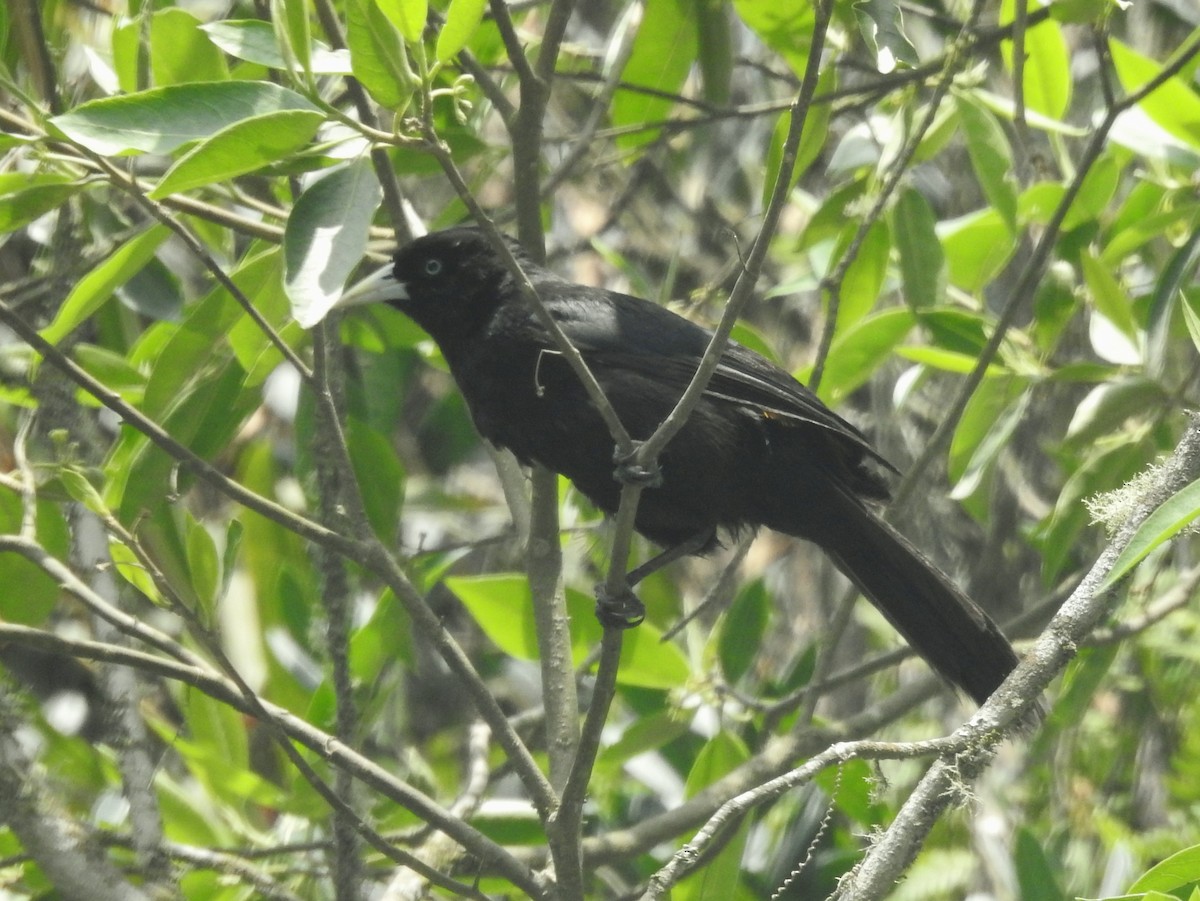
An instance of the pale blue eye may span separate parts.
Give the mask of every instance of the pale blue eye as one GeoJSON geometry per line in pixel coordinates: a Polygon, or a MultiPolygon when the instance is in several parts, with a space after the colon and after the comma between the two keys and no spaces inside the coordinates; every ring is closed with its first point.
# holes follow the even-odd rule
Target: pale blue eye
{"type": "Polygon", "coordinates": [[[424,271],[426,275],[433,276],[439,275],[443,270],[443,263],[438,259],[428,259],[424,265],[424,271]]]}

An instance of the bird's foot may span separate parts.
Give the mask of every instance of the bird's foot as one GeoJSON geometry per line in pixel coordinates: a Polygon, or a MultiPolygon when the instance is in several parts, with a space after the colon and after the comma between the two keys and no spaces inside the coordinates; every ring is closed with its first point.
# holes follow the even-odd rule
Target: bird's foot
{"type": "Polygon", "coordinates": [[[606,628],[628,629],[639,625],[645,618],[645,606],[627,584],[615,592],[610,591],[606,584],[600,583],[595,586],[596,601],[595,612],[598,621],[606,628]]]}
{"type": "Polygon", "coordinates": [[[618,451],[614,453],[614,462],[616,466],[613,477],[619,482],[628,485],[639,485],[643,487],[653,488],[660,487],[663,481],[661,471],[656,460],[649,465],[645,465],[637,461],[637,452],[642,442],[635,442],[633,451],[629,454],[623,455],[618,451]]]}

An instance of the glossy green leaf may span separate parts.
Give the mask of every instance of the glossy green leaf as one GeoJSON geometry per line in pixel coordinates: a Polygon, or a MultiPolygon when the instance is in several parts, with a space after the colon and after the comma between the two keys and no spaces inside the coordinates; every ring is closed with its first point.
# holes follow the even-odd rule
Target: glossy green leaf
{"type": "MultiPolygon", "coordinates": [[[[815,104],[808,110],[798,147],[789,187],[794,188],[800,178],[818,157],[826,143],[832,109],[830,104],[815,104]]],[[[781,169],[787,134],[791,127],[792,114],[790,109],[784,111],[778,118],[768,147],[765,168],[768,175],[763,181],[762,197],[764,206],[769,202],[781,169]]],[[[837,71],[831,66],[818,76],[817,95],[833,91],[836,87],[837,71]]]]}
{"type": "Polygon", "coordinates": [[[1100,254],[1100,261],[1110,266],[1115,266],[1121,263],[1130,255],[1152,241],[1174,230],[1190,231],[1200,224],[1200,203],[1183,203],[1129,223],[1127,227],[1113,236],[1100,254]]]}
{"type": "Polygon", "coordinates": [[[1182,310],[1186,326],[1196,349],[1200,352],[1200,291],[1190,289],[1184,292],[1182,310]]]}
{"type": "Polygon", "coordinates": [[[389,589],[380,598],[369,620],[352,634],[349,647],[349,664],[355,679],[367,684],[374,682],[383,668],[389,663],[399,660],[411,664],[414,658],[411,623],[403,607],[389,589]]]}
{"type": "Polygon", "coordinates": [[[767,46],[782,57],[797,76],[803,76],[809,56],[814,25],[813,5],[807,0],[734,0],[733,7],[740,18],[767,46]]]}
{"type": "Polygon", "coordinates": [[[109,155],[132,151],[165,154],[190,141],[205,138],[244,119],[288,109],[317,110],[300,94],[269,83],[229,81],[184,84],[152,89],[134,94],[105,98],[82,104],[70,112],[50,119],[51,124],[69,138],[100,154],[109,155]]]}
{"type": "MultiPolygon", "coordinates": [[[[1200,96],[1186,83],[1177,77],[1171,77],[1138,104],[1148,116],[1168,133],[1200,151],[1200,96]]],[[[1109,38],[1109,46],[1115,68],[1122,85],[1127,93],[1134,93],[1161,72],[1161,65],[1114,38],[1109,38]]]]}
{"type": "Polygon", "coordinates": [[[304,73],[312,73],[312,40],[309,19],[309,0],[270,0],[271,20],[279,43],[289,52],[297,67],[304,73]]]}
{"type": "MultiPolygon", "coordinates": [[[[890,230],[886,221],[878,220],[872,224],[860,245],[857,254],[848,267],[842,283],[837,318],[838,331],[853,326],[869,313],[878,300],[887,272],[891,248],[890,230]]],[[[847,227],[837,251],[837,258],[842,255],[856,227],[847,227]]]]}
{"type": "Polygon", "coordinates": [[[704,98],[710,103],[720,105],[728,104],[734,63],[733,37],[729,12],[725,3],[720,0],[700,0],[696,7],[698,48],[697,57],[701,72],[704,98]]]}
{"type": "Polygon", "coordinates": [[[1153,866],[1137,879],[1129,889],[1130,893],[1160,892],[1171,893],[1184,886],[1200,881],[1200,845],[1193,845],[1172,854],[1153,866]]]}
{"type": "Polygon", "coordinates": [[[532,597],[527,578],[516,574],[499,574],[486,576],[447,578],[445,585],[459,598],[488,638],[507,654],[520,659],[538,660],[538,649],[532,607],[532,597]]]}
{"type": "Polygon", "coordinates": [[[1126,337],[1135,338],[1138,331],[1137,325],[1134,320],[1131,301],[1127,293],[1120,285],[1111,271],[1099,260],[1090,253],[1086,251],[1080,255],[1080,263],[1091,298],[1097,310],[1112,322],[1126,337]]]}
{"type": "Polygon", "coordinates": [[[156,224],[124,243],[76,283],[51,323],[41,330],[40,335],[50,343],[57,344],[112,297],[117,288],[143,267],[170,233],[164,225],[156,224]]]}
{"type": "MultiPolygon", "coordinates": [[[[672,889],[671,897],[675,901],[713,901],[737,898],[741,872],[741,861],[749,831],[750,823],[744,819],[733,836],[697,870],[691,873],[672,889]]],[[[712,738],[701,750],[689,772],[686,783],[686,793],[690,798],[749,759],[750,753],[740,739],[728,732],[722,731],[712,738]]]]}
{"type": "Polygon", "coordinates": [[[81,342],[74,347],[72,353],[75,360],[83,369],[107,387],[120,393],[128,400],[131,396],[140,397],[147,381],[146,374],[131,364],[126,356],[97,345],[81,342]]]}
{"type": "Polygon", "coordinates": [[[962,125],[972,166],[986,197],[1011,231],[1015,232],[1017,207],[1016,192],[1010,179],[1013,169],[1012,155],[1007,138],[992,114],[967,95],[955,94],[954,100],[962,125]]]}
{"type": "MultiPolygon", "coordinates": [[[[612,120],[615,127],[624,128],[659,122],[668,116],[674,103],[666,96],[679,92],[696,58],[698,47],[695,4],[690,0],[651,0],[646,5],[630,57],[622,73],[621,82],[628,87],[617,92],[612,103],[612,120]],[[655,93],[638,92],[637,87],[649,89],[655,93]]],[[[618,146],[627,149],[639,147],[656,139],[662,129],[651,127],[625,133],[617,138],[618,146]]]]}
{"type": "Polygon", "coordinates": [[[409,64],[406,50],[397,30],[385,16],[373,0],[346,0],[347,40],[354,75],[380,104],[390,109],[402,111],[414,93],[417,79],[409,64]]]}
{"type": "Polygon", "coordinates": [[[1163,386],[1153,379],[1137,376],[1128,376],[1121,378],[1111,378],[1093,388],[1079,404],[1067,427],[1064,443],[1069,449],[1083,449],[1121,427],[1131,416],[1136,416],[1161,407],[1166,398],[1163,386]]]}
{"type": "Polygon", "coordinates": [[[722,615],[717,631],[717,649],[725,679],[731,684],[735,684],[748,672],[760,649],[760,645],[770,617],[771,599],[761,579],[755,579],[740,590],[727,611],[722,615]]]}
{"type": "Polygon", "coordinates": [[[891,0],[864,0],[854,4],[853,9],[858,23],[859,31],[873,56],[876,70],[882,74],[890,74],[902,63],[910,68],[919,64],[918,54],[905,33],[903,17],[899,4],[891,0]]]}
{"type": "MultiPolygon", "coordinates": [[[[1053,119],[1062,119],[1070,103],[1072,80],[1070,70],[1070,57],[1066,41],[1059,24],[1053,19],[1046,19],[1025,30],[1024,39],[1023,95],[1026,107],[1053,119]]],[[[1027,0],[1003,0],[1000,12],[1000,25],[1009,25],[1014,19],[1014,3],[1027,0]]],[[[1013,41],[1006,40],[1001,43],[1001,51],[1008,73],[1013,73],[1013,41]]]]}
{"type": "Polygon", "coordinates": [[[50,173],[33,174],[17,173],[0,173],[0,234],[15,231],[63,204],[82,189],[74,178],[50,173]]]}
{"type": "Polygon", "coordinates": [[[950,283],[975,295],[1006,265],[1016,245],[1013,233],[995,209],[986,209],[951,220],[939,223],[937,230],[946,258],[950,283]]]}
{"type": "Polygon", "coordinates": [[[407,42],[416,43],[421,40],[428,15],[428,9],[426,0],[375,0],[380,9],[392,24],[396,27],[407,42]]]}
{"type": "MultiPolygon", "coordinates": [[[[973,371],[978,361],[975,356],[933,347],[917,346],[899,347],[896,352],[901,357],[942,371],[963,374],[973,371]]],[[[1008,374],[1007,370],[1001,365],[993,363],[987,368],[987,375],[994,376],[1008,374]]]]}
{"type": "Polygon", "coordinates": [[[1120,183],[1122,168],[1112,154],[1105,154],[1099,158],[1086,175],[1073,203],[1063,219],[1062,228],[1066,232],[1072,230],[1087,222],[1098,220],[1106,213],[1120,183]]]}
{"type": "Polygon", "coordinates": [[[467,44],[480,24],[487,4],[487,0],[451,0],[446,16],[445,22],[438,35],[436,46],[436,57],[439,62],[447,62],[459,53],[467,44]]]}
{"type": "Polygon", "coordinates": [[[356,418],[350,417],[346,424],[346,438],[352,465],[361,488],[366,514],[376,535],[388,545],[394,544],[403,494],[404,470],[387,436],[374,430],[356,418]]]}
{"type": "Polygon", "coordinates": [[[155,11],[150,23],[150,58],[153,81],[156,87],[208,81],[217,82],[227,79],[229,75],[223,55],[203,31],[201,22],[190,13],[180,8],[171,7],[155,11]]]}
{"type": "Polygon", "coordinates": [[[286,110],[244,120],[218,132],[195,146],[170,169],[150,193],[150,197],[159,198],[233,178],[281,160],[307,144],[325,118],[323,114],[307,110],[286,110]]]}
{"type": "MultiPolygon", "coordinates": [[[[519,659],[536,660],[538,655],[531,594],[526,577],[514,574],[498,574],[478,577],[454,577],[446,580],[445,585],[458,596],[487,636],[504,652],[519,659]]],[[[619,684],[646,688],[669,689],[682,685],[690,675],[689,665],[674,644],[662,642],[660,632],[648,622],[625,633],[617,680],[619,684]]],[[[594,615],[594,598],[568,588],[567,599],[571,623],[573,658],[578,665],[601,639],[602,630],[594,615]]]]}
{"type": "Polygon", "coordinates": [[[1145,519],[1114,563],[1109,573],[1097,590],[1101,592],[1112,587],[1125,576],[1152,551],[1177,535],[1200,515],[1200,480],[1196,480],[1174,494],[1145,519]]]}
{"type": "Polygon", "coordinates": [[[186,521],[186,544],[189,570],[192,578],[190,587],[201,604],[204,617],[210,619],[219,601],[218,589],[221,584],[220,562],[214,540],[203,524],[188,515],[186,521]]]}
{"type": "MultiPolygon", "coordinates": [[[[61,593],[60,585],[40,567],[16,553],[0,550],[0,584],[11,586],[9,591],[0,591],[0,620],[28,626],[41,626],[54,609],[61,593]],[[19,585],[20,590],[10,590],[19,585]]],[[[48,552],[64,561],[69,557],[70,539],[66,524],[58,505],[39,498],[35,502],[36,539],[48,552]]],[[[4,487],[0,492],[0,534],[14,535],[20,533],[24,512],[24,502],[21,495],[4,487]]]]}
{"type": "MultiPolygon", "coordinates": [[[[825,402],[836,407],[844,398],[867,382],[873,373],[888,359],[889,355],[909,333],[916,320],[912,312],[902,308],[891,308],[869,316],[837,335],[830,349],[818,393],[825,402]]],[[[796,374],[802,382],[807,382],[812,372],[811,365],[796,374]]]]}
{"type": "Polygon", "coordinates": [[[297,321],[306,328],[319,321],[340,297],[347,278],[360,262],[365,251],[369,227],[382,197],[382,192],[369,159],[362,158],[335,170],[307,188],[295,205],[288,219],[284,236],[285,286],[297,321]]]}
{"type": "Polygon", "coordinates": [[[1019,897],[1024,901],[1060,901],[1066,896],[1057,883],[1056,873],[1047,854],[1032,831],[1028,827],[1022,826],[1017,831],[1015,846],[1014,862],[1020,888],[1019,897]]]}
{"type": "Polygon", "coordinates": [[[930,205],[923,195],[913,187],[901,191],[891,214],[891,230],[898,254],[905,299],[915,309],[929,308],[940,302],[946,291],[946,268],[945,257],[936,230],[936,218],[930,205]]]}
{"type": "Polygon", "coordinates": [[[950,494],[954,499],[963,500],[974,494],[1010,442],[1018,427],[1024,419],[1032,396],[1025,378],[1014,377],[1005,379],[985,379],[973,395],[955,431],[949,454],[948,473],[956,482],[950,494]]]}
{"type": "MultiPolygon", "coordinates": [[[[268,22],[253,19],[241,20],[230,19],[214,22],[201,26],[214,44],[235,58],[276,69],[289,69],[289,63],[279,45],[275,28],[268,22]]],[[[344,50],[334,51],[320,45],[314,45],[311,58],[311,71],[315,74],[342,75],[352,74],[348,53],[344,50]]]]}

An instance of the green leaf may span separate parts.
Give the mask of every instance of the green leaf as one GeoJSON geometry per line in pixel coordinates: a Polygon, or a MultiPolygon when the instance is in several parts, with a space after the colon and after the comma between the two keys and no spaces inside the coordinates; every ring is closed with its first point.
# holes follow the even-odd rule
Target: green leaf
{"type": "Polygon", "coordinates": [[[105,98],[82,104],[69,113],[52,118],[50,122],[67,137],[102,155],[112,155],[132,151],[166,154],[187,142],[205,138],[244,119],[288,109],[317,110],[304,97],[292,91],[264,82],[229,81],[174,85],[122,96],[105,98]]]}
{"type": "Polygon", "coordinates": [[[717,629],[718,653],[726,680],[735,685],[750,668],[760,649],[760,644],[768,623],[772,606],[770,597],[761,579],[755,579],[742,588],[727,611],[723,614],[717,629]]]}
{"type": "Polygon", "coordinates": [[[380,9],[389,20],[396,27],[407,42],[411,44],[419,42],[422,38],[428,14],[427,0],[375,0],[380,9]]]}
{"type": "Polygon", "coordinates": [[[740,18],[769,48],[779,54],[797,76],[803,76],[809,58],[814,24],[813,4],[807,0],[734,0],[733,7],[740,18]]]}
{"type": "Polygon", "coordinates": [[[219,587],[217,597],[224,598],[228,591],[235,571],[245,529],[241,521],[237,519],[231,519],[226,529],[224,545],[220,560],[221,583],[219,587]]]}
{"type": "Polygon", "coordinates": [[[306,189],[293,208],[285,228],[284,241],[285,269],[285,288],[292,305],[294,318],[303,326],[308,327],[320,321],[341,295],[346,279],[359,263],[366,248],[369,227],[382,197],[382,192],[369,159],[362,158],[335,170],[306,189]]]}
{"type": "Polygon", "coordinates": [[[417,79],[409,64],[406,51],[397,31],[372,0],[346,0],[347,40],[354,75],[380,104],[392,110],[402,110],[414,93],[417,79]]]}
{"type": "Polygon", "coordinates": [[[159,246],[171,232],[164,225],[156,224],[123,244],[76,283],[52,322],[40,331],[41,336],[51,344],[57,344],[110,299],[118,287],[126,282],[150,260],[159,246]]]}
{"type": "Polygon", "coordinates": [[[81,186],[74,178],[50,173],[27,174],[23,173],[0,173],[0,234],[16,231],[46,213],[60,206],[81,190],[81,186]]]}
{"type": "Polygon", "coordinates": [[[940,302],[946,291],[946,265],[941,243],[936,233],[936,218],[930,205],[923,195],[913,187],[901,191],[891,215],[891,230],[898,254],[905,299],[915,309],[929,308],[940,302]]]}
{"type": "Polygon", "coordinates": [[[229,78],[224,56],[203,31],[201,23],[195,16],[179,8],[165,8],[154,13],[150,26],[150,61],[154,84],[159,87],[180,84],[210,81],[219,82],[229,78]]]}
{"type": "MultiPolygon", "coordinates": [[[[625,86],[646,88],[658,93],[645,93],[627,89],[618,90],[612,103],[612,122],[618,129],[661,121],[668,116],[673,106],[673,100],[659,94],[674,94],[679,92],[696,58],[698,46],[695,3],[690,0],[648,0],[630,56],[622,73],[621,82],[625,86]]],[[[618,147],[632,149],[654,141],[660,133],[660,128],[647,128],[618,135],[618,147]]]]}
{"type": "Polygon", "coordinates": [[[149,195],[156,199],[197,187],[231,179],[283,159],[308,143],[324,120],[323,114],[307,110],[286,110],[247,119],[225,128],[192,148],[166,173],[149,195]]]}
{"type": "Polygon", "coordinates": [[[1150,892],[1159,892],[1170,893],[1181,887],[1200,880],[1200,845],[1194,845],[1175,853],[1153,866],[1133,883],[1129,893],[1150,892]]]}
{"type": "MultiPolygon", "coordinates": [[[[750,827],[750,821],[744,818],[735,833],[703,866],[680,881],[671,892],[672,901],[723,901],[737,897],[741,874],[741,861],[750,827]]],[[[714,736],[701,750],[688,774],[686,785],[686,795],[691,798],[750,758],[749,751],[736,736],[724,731],[714,736]]]]}
{"type": "Polygon", "coordinates": [[[1200,352],[1200,292],[1191,289],[1184,291],[1182,309],[1186,326],[1196,349],[1200,352]]]}
{"type": "Polygon", "coordinates": [[[1028,379],[1013,377],[1009,379],[985,379],[972,397],[955,433],[948,465],[951,478],[958,479],[951,493],[952,499],[963,500],[974,494],[1003,452],[1008,447],[1017,428],[1024,420],[1032,395],[1027,386],[1028,379]],[[985,400],[983,392],[994,384],[999,390],[985,400]],[[1005,402],[1015,394],[1015,399],[1005,402]]]}
{"type": "MultiPolygon", "coordinates": [[[[445,584],[460,599],[487,636],[506,654],[526,660],[539,659],[531,594],[527,579],[519,574],[497,574],[474,577],[455,577],[446,579],[445,584]]],[[[625,633],[617,680],[622,685],[661,689],[677,688],[691,675],[687,662],[675,645],[661,642],[661,633],[647,622],[625,633]]],[[[576,664],[581,663],[601,637],[602,630],[594,615],[594,599],[580,592],[568,589],[567,600],[571,624],[573,659],[576,664]]]]}
{"type": "Polygon", "coordinates": [[[976,295],[1007,263],[1015,247],[1013,232],[995,209],[986,209],[951,220],[939,223],[937,229],[946,258],[950,283],[976,295]]]}
{"type": "Polygon", "coordinates": [[[90,511],[102,516],[109,512],[99,492],[80,469],[68,466],[59,471],[59,477],[65,489],[72,499],[82,504],[90,511]]]}
{"type": "Polygon", "coordinates": [[[358,482],[363,488],[362,495],[367,517],[375,533],[389,546],[394,543],[403,498],[404,470],[388,438],[371,428],[356,417],[349,417],[346,424],[346,439],[352,465],[358,482]]]}
{"type": "Polygon", "coordinates": [[[956,93],[954,98],[973,168],[985,195],[1011,232],[1015,232],[1017,208],[1016,191],[1010,179],[1013,168],[1013,161],[1007,138],[992,114],[967,95],[956,93]]]}
{"type": "Polygon", "coordinates": [[[412,630],[410,621],[403,607],[391,591],[387,589],[380,598],[368,622],[354,632],[349,643],[349,663],[354,679],[369,685],[374,682],[385,665],[396,660],[413,663],[415,655],[412,643],[412,630]]]}
{"type": "Polygon", "coordinates": [[[1131,339],[1135,339],[1139,330],[1133,318],[1132,304],[1129,297],[1106,266],[1089,252],[1085,251],[1080,254],[1080,263],[1089,292],[1096,309],[1108,319],[1124,334],[1131,339]]]}
{"type": "Polygon", "coordinates": [[[506,654],[521,659],[538,660],[538,649],[532,607],[532,595],[526,577],[514,573],[472,577],[453,577],[445,580],[446,585],[463,603],[486,635],[506,654]]]}
{"type": "Polygon", "coordinates": [[[1085,223],[1101,219],[1106,213],[1120,183],[1122,165],[1110,154],[1105,154],[1099,158],[1086,175],[1074,200],[1063,220],[1062,227],[1063,231],[1070,231],[1085,223]]]}
{"type": "MultiPolygon", "coordinates": [[[[1066,42],[1059,24],[1052,19],[1047,19],[1025,30],[1024,43],[1023,91],[1026,107],[1053,119],[1061,119],[1068,109],[1071,93],[1070,58],[1066,42]]],[[[1002,0],[999,24],[1005,27],[1014,21],[1014,2],[1025,2],[1025,0],[1002,0]]],[[[1013,42],[1005,39],[1000,45],[1007,72],[1013,73],[1013,42]]]]}
{"type": "MultiPolygon", "coordinates": [[[[831,347],[818,393],[826,403],[836,407],[847,396],[865,383],[910,331],[916,320],[912,311],[902,308],[891,308],[869,316],[837,335],[831,347]]],[[[804,383],[811,378],[812,366],[797,372],[797,377],[804,383]]]]}
{"type": "Polygon", "coordinates": [[[202,523],[187,514],[186,523],[186,542],[188,566],[192,578],[191,588],[197,598],[206,617],[211,617],[219,600],[218,588],[222,583],[219,558],[214,540],[202,523]]]}
{"type": "Polygon", "coordinates": [[[1114,235],[1100,254],[1100,260],[1110,266],[1118,266],[1127,257],[1151,241],[1161,238],[1168,231],[1177,230],[1192,231],[1200,222],[1200,203],[1181,203],[1171,208],[1136,219],[1114,235]]]}
{"type": "MultiPolygon", "coordinates": [[[[817,158],[826,142],[832,109],[831,104],[816,104],[808,109],[797,152],[797,156],[789,186],[789,190],[795,186],[803,174],[817,158]]],[[[763,181],[763,205],[767,205],[781,169],[784,149],[788,132],[791,128],[792,114],[789,108],[783,112],[777,120],[767,152],[765,171],[769,174],[763,181]]],[[[818,76],[817,94],[822,95],[833,91],[836,87],[837,69],[830,66],[818,76]]]]}
{"type": "Polygon", "coordinates": [[[140,398],[147,382],[147,375],[137,367],[131,364],[125,355],[89,343],[78,343],[73,350],[75,360],[81,367],[107,387],[120,393],[128,400],[140,398]]]}
{"type": "MultiPolygon", "coordinates": [[[[1200,96],[1185,82],[1176,76],[1168,79],[1139,103],[1139,107],[1159,126],[1194,149],[1200,150],[1200,96]]],[[[1109,46],[1115,68],[1126,93],[1133,93],[1160,74],[1162,68],[1160,64],[1115,39],[1109,39],[1109,46]]]]}
{"type": "Polygon", "coordinates": [[[1082,450],[1118,430],[1131,417],[1144,415],[1150,411],[1158,411],[1168,399],[1162,383],[1136,374],[1123,377],[1112,377],[1092,389],[1076,408],[1064,436],[1064,448],[1070,450],[1082,450]]]}
{"type": "Polygon", "coordinates": [[[312,73],[312,41],[309,23],[309,0],[270,0],[271,14],[271,21],[276,33],[277,41],[290,52],[298,68],[305,73],[312,73]]]}
{"type": "Polygon", "coordinates": [[[1057,883],[1055,872],[1044,850],[1032,831],[1025,827],[1018,827],[1016,836],[1014,862],[1020,888],[1019,897],[1024,901],[1060,901],[1066,897],[1057,883]]]}
{"type": "MultiPolygon", "coordinates": [[[[919,346],[899,347],[896,352],[901,357],[939,370],[961,374],[971,373],[979,362],[975,356],[938,348],[919,346]]],[[[987,376],[996,376],[1008,374],[1008,370],[998,364],[990,364],[986,372],[987,376]]]]}
{"type": "MultiPolygon", "coordinates": [[[[837,331],[854,326],[869,313],[879,297],[887,271],[891,247],[890,228],[882,218],[871,225],[855,257],[848,267],[841,286],[839,307],[837,313],[837,331]]],[[[834,256],[835,260],[840,259],[857,229],[852,222],[846,228],[834,256]]]]}
{"type": "Polygon", "coordinates": [[[1200,515],[1200,480],[1197,480],[1174,494],[1145,519],[1117,559],[1107,577],[1097,589],[1097,593],[1108,590],[1126,575],[1154,549],[1173,538],[1200,515]]]}
{"type": "Polygon", "coordinates": [[[734,65],[733,42],[730,19],[726,5],[722,0],[700,0],[696,7],[697,17],[697,36],[698,46],[697,57],[702,77],[703,95],[706,101],[715,105],[726,105],[730,96],[730,84],[734,65]]]}
{"type": "MultiPolygon", "coordinates": [[[[258,20],[230,20],[217,21],[201,26],[214,44],[235,58],[276,69],[289,69],[289,64],[279,45],[275,29],[269,22],[258,20]]],[[[316,44],[312,51],[311,70],[314,74],[343,75],[352,74],[348,53],[344,50],[332,50],[316,44]]]]}
{"type": "Polygon", "coordinates": [[[444,64],[457,55],[470,40],[481,22],[488,0],[451,0],[446,16],[445,22],[438,36],[436,46],[436,59],[444,64]]]}
{"type": "Polygon", "coordinates": [[[872,53],[877,71],[883,74],[889,74],[895,70],[899,62],[911,68],[919,64],[918,54],[904,31],[903,16],[899,5],[893,0],[859,0],[853,7],[861,35],[872,53]]]}
{"type": "MultiPolygon", "coordinates": [[[[58,583],[36,564],[13,552],[0,552],[0,585],[9,586],[9,590],[0,591],[0,620],[28,626],[41,626],[52,613],[61,594],[58,583]]],[[[66,559],[69,554],[69,538],[66,525],[58,505],[38,499],[36,503],[36,538],[43,547],[59,559],[66,559]]],[[[17,534],[21,531],[24,514],[24,501],[20,494],[3,488],[0,492],[0,534],[17,534]]]]}

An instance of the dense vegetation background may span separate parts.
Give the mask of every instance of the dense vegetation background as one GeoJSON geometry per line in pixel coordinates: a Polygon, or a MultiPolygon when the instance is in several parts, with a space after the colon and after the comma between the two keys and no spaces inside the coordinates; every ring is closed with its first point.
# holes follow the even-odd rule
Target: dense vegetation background
{"type": "Polygon", "coordinates": [[[0,897],[139,898],[555,897],[1041,899],[1163,891],[1187,899],[1200,878],[1200,718],[1196,540],[1177,533],[1196,516],[1200,451],[1186,411],[1199,402],[1200,10],[1185,1],[649,0],[645,2],[318,0],[195,3],[13,0],[0,13],[0,897]],[[1031,664],[977,716],[905,652],[894,634],[814,550],[768,533],[658,574],[640,589],[650,614],[640,629],[601,637],[591,595],[627,539],[562,483],[482,448],[434,346],[401,315],[376,308],[318,320],[351,276],[385,260],[396,240],[483,213],[566,276],[651,297],[709,325],[734,308],[733,337],[786,365],[864,430],[902,471],[888,515],[1030,648],[1031,664]],[[1048,715],[1022,733],[1020,716],[1041,696],[1048,715]]]}

